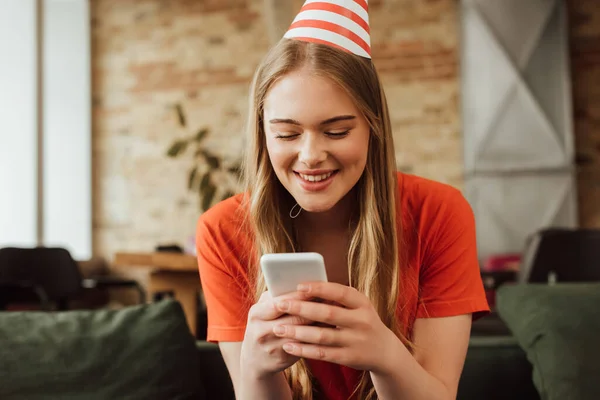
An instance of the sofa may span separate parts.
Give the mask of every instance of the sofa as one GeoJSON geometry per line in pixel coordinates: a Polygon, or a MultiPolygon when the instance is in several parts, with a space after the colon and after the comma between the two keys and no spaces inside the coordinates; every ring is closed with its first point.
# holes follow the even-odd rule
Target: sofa
{"type": "Polygon", "coordinates": [[[216,353],[204,349],[190,334],[181,305],[172,299],[149,304],[129,307],[117,310],[104,309],[89,311],[37,312],[0,312],[0,400],[44,400],[48,399],[83,400],[105,400],[112,399],[143,400],[154,399],[193,400],[220,399],[211,390],[221,376],[212,374],[221,360],[211,359],[216,353]]]}
{"type": "MultiPolygon", "coordinates": [[[[231,382],[217,346],[211,343],[196,341],[189,332],[180,304],[170,299],[150,304],[114,310],[74,311],[49,313],[39,312],[0,312],[0,400],[84,399],[89,400],[121,399],[226,400],[234,398],[231,382]]],[[[589,300],[600,300],[600,285],[567,286],[553,291],[546,286],[517,285],[500,289],[498,296],[498,312],[515,335],[472,335],[458,393],[458,399],[586,400],[600,397],[600,379],[591,379],[590,373],[600,377],[597,361],[600,333],[598,321],[590,323],[590,315],[596,315],[589,300]],[[556,338],[566,333],[576,340],[569,345],[556,338]],[[559,370],[561,362],[569,367],[567,372],[559,370]],[[560,359],[552,361],[552,354],[558,352],[560,359]],[[558,334],[544,334],[544,329],[550,332],[554,329],[558,334]],[[584,319],[588,322],[589,330],[581,324],[584,319]],[[558,319],[548,318],[548,314],[559,315],[558,319]],[[578,293],[583,293],[584,301],[580,301],[578,293]],[[584,359],[579,365],[577,356],[584,359]],[[580,384],[584,388],[572,388],[580,384]]]]}

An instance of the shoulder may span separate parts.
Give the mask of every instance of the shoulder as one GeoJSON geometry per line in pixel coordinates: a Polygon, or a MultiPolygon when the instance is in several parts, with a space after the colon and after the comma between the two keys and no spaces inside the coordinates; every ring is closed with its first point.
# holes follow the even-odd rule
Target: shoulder
{"type": "Polygon", "coordinates": [[[412,205],[417,206],[438,206],[449,200],[454,201],[464,201],[464,197],[459,189],[447,184],[410,174],[398,173],[398,187],[402,197],[412,205]]]}
{"type": "Polygon", "coordinates": [[[216,204],[204,212],[198,219],[197,229],[199,234],[204,234],[208,231],[214,233],[219,232],[222,234],[227,235],[240,228],[241,224],[244,223],[247,217],[243,204],[244,194],[238,194],[216,204]]]}
{"type": "Polygon", "coordinates": [[[449,185],[418,177],[403,174],[399,179],[399,186],[402,202],[402,216],[405,223],[403,230],[406,241],[412,252],[412,264],[417,275],[414,279],[418,287],[414,295],[418,297],[417,318],[434,317],[442,317],[472,313],[477,317],[489,310],[480,274],[477,250],[475,218],[470,205],[460,190],[449,185]]]}
{"type": "Polygon", "coordinates": [[[399,198],[401,199],[403,215],[405,222],[412,222],[421,225],[437,225],[453,218],[465,218],[469,219],[473,218],[471,206],[465,198],[460,190],[450,185],[413,175],[398,173],[398,180],[399,198]]]}
{"type": "MultiPolygon", "coordinates": [[[[446,184],[411,175],[403,174],[399,177],[399,196],[401,200],[402,225],[403,239],[413,253],[416,267],[421,271],[441,258],[450,259],[464,253],[473,253],[476,260],[476,227],[474,214],[470,205],[461,192],[456,188],[446,184]]],[[[477,261],[472,259],[469,263],[477,261]]]]}
{"type": "Polygon", "coordinates": [[[244,194],[240,193],[221,201],[213,206],[207,210],[201,215],[200,220],[208,222],[215,222],[218,220],[222,220],[224,216],[226,220],[230,218],[226,218],[231,216],[232,212],[236,213],[240,210],[242,210],[242,203],[244,199],[244,194]]]}
{"type": "Polygon", "coordinates": [[[207,309],[209,322],[207,336],[208,341],[237,342],[243,340],[248,310],[253,302],[253,276],[252,269],[255,264],[253,238],[247,216],[244,195],[240,194],[220,202],[212,207],[201,215],[197,224],[196,245],[199,273],[204,299],[207,309]]]}
{"type": "Polygon", "coordinates": [[[196,247],[199,254],[204,254],[211,253],[223,260],[226,258],[238,258],[251,254],[252,240],[252,231],[249,227],[248,216],[244,202],[244,194],[239,194],[218,203],[202,214],[198,220],[196,230],[196,247]]]}

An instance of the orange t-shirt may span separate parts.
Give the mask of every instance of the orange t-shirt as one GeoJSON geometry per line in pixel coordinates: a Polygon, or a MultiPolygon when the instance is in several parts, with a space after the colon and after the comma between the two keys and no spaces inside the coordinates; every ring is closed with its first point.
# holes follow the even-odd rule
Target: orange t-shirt
{"type": "MultiPolygon", "coordinates": [[[[398,198],[401,203],[402,221],[400,240],[405,260],[402,270],[401,292],[398,307],[398,317],[405,334],[410,338],[415,318],[442,317],[474,313],[474,319],[489,311],[481,278],[477,257],[475,223],[471,208],[460,192],[450,186],[415,176],[398,173],[398,198]]],[[[242,195],[238,195],[214,206],[200,217],[197,228],[197,248],[200,276],[208,313],[208,341],[243,341],[248,311],[253,303],[254,289],[248,267],[258,259],[253,247],[253,234],[244,221],[244,211],[241,206],[242,195]]],[[[319,398],[335,400],[346,400],[357,386],[361,372],[347,367],[320,361],[307,360],[309,367],[318,384],[319,398]]]]}

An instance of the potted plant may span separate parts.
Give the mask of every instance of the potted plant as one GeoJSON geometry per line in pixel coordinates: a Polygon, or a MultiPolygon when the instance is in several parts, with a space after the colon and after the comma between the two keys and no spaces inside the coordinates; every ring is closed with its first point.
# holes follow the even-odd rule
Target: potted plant
{"type": "MultiPolygon", "coordinates": [[[[209,128],[201,128],[196,131],[174,141],[169,147],[166,155],[171,158],[177,158],[189,151],[194,151],[193,165],[188,169],[188,189],[198,194],[200,209],[202,213],[218,202],[234,195],[241,176],[241,160],[227,160],[222,156],[207,149],[204,143],[209,134],[209,128]],[[230,175],[233,179],[218,179],[224,176],[230,175]]],[[[189,131],[185,114],[182,105],[177,103],[174,107],[177,114],[179,127],[189,131]]]]}

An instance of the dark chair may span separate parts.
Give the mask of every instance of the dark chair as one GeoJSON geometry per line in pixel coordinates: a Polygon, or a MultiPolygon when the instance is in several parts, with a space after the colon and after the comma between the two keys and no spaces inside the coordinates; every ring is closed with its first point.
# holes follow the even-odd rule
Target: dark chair
{"type": "Polygon", "coordinates": [[[18,285],[26,285],[43,289],[48,300],[56,305],[58,310],[64,310],[68,309],[69,300],[79,295],[83,290],[94,288],[102,289],[125,288],[132,288],[138,291],[141,304],[146,302],[146,292],[136,281],[110,277],[105,276],[83,279],[78,265],[65,248],[48,248],[44,247],[24,248],[9,247],[0,249],[0,283],[18,285]]]}
{"type": "Polygon", "coordinates": [[[44,289],[39,286],[28,283],[16,283],[0,282],[0,311],[4,311],[8,309],[10,305],[21,304],[35,304],[42,310],[50,310],[50,302],[44,289]]]}
{"type": "Polygon", "coordinates": [[[518,277],[518,282],[523,283],[579,282],[600,281],[600,230],[586,229],[561,229],[553,228],[542,230],[531,236],[527,243],[518,277]]]}

